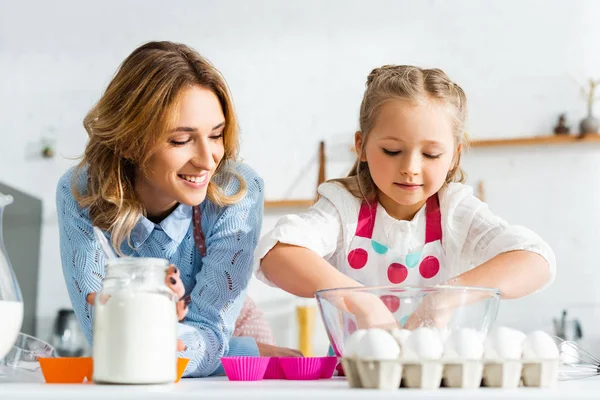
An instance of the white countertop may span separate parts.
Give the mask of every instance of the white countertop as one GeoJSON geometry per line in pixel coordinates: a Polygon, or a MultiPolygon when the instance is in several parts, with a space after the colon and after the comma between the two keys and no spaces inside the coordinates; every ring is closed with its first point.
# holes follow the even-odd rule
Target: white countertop
{"type": "Polygon", "coordinates": [[[396,399],[400,397],[404,400],[428,398],[445,399],[498,399],[502,398],[519,399],[600,399],[600,377],[597,377],[558,383],[557,387],[551,389],[523,388],[508,390],[485,388],[473,390],[466,390],[442,388],[434,391],[425,391],[413,389],[400,389],[392,391],[380,391],[349,388],[344,378],[335,378],[330,380],[308,381],[265,380],[256,382],[229,382],[224,376],[219,378],[185,379],[176,384],[157,386],[130,386],[85,384],[67,385],[36,383],[0,383],[0,399],[5,400],[61,399],[112,400],[124,398],[155,399],[228,399],[235,400],[266,399],[302,400],[333,399],[396,399]]]}

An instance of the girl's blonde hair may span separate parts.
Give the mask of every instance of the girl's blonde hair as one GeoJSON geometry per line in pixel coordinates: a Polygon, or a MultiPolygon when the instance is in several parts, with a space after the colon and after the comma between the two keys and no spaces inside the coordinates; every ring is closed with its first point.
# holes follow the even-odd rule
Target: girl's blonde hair
{"type": "MultiPolygon", "coordinates": [[[[363,138],[362,147],[354,164],[347,177],[330,181],[342,183],[354,196],[370,201],[375,200],[377,193],[377,188],[371,177],[367,162],[360,161],[360,154],[364,154],[366,143],[370,132],[374,126],[380,109],[387,101],[398,99],[417,103],[423,101],[435,101],[448,107],[453,117],[453,131],[457,150],[459,145],[464,149],[468,144],[465,129],[465,124],[467,116],[467,103],[464,91],[455,83],[440,69],[423,69],[414,66],[398,65],[386,65],[372,70],[367,79],[366,88],[361,105],[359,118],[360,132],[363,138]]],[[[467,176],[460,167],[460,151],[457,151],[453,166],[447,175],[446,182],[463,182],[467,176]]]]}
{"type": "Polygon", "coordinates": [[[213,65],[188,46],[165,41],[147,43],[134,50],[123,62],[98,103],[90,110],[82,123],[90,136],[82,160],[77,167],[73,184],[73,193],[80,206],[88,209],[92,224],[110,232],[113,246],[118,252],[126,239],[129,243],[130,234],[141,216],[145,214],[145,209],[134,189],[134,176],[136,169],[143,170],[150,158],[158,149],[177,120],[177,110],[182,92],[189,87],[197,85],[212,91],[218,98],[225,117],[224,142],[224,156],[217,168],[214,177],[220,175],[223,188],[227,183],[228,177],[234,176],[240,181],[240,190],[232,196],[227,196],[221,187],[212,179],[207,188],[207,198],[218,205],[233,204],[245,196],[247,186],[242,177],[232,171],[224,171],[227,161],[237,159],[239,144],[238,124],[229,90],[224,78],[213,65]],[[87,170],[87,189],[80,192],[77,187],[78,177],[87,170]]]}

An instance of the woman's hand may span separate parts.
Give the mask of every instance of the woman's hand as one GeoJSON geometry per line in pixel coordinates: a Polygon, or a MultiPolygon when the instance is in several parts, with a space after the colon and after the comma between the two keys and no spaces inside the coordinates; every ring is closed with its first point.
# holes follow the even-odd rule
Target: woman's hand
{"type": "MultiPolygon", "coordinates": [[[[168,268],[165,280],[166,284],[175,294],[179,300],[176,305],[177,317],[179,321],[183,320],[187,314],[189,309],[189,306],[191,299],[189,295],[184,297],[185,289],[181,280],[179,271],[173,264],[168,268]]],[[[96,293],[94,292],[87,295],[86,299],[87,303],[93,306],[95,303],[96,293]]],[[[177,351],[183,351],[187,348],[181,340],[177,340],[177,351]]]]}
{"type": "Polygon", "coordinates": [[[189,295],[184,297],[185,289],[181,280],[179,270],[173,264],[167,269],[167,274],[165,280],[166,285],[174,292],[176,296],[179,300],[176,305],[177,311],[177,316],[179,321],[182,321],[185,317],[187,315],[191,298],[189,295]]]}
{"type": "MultiPolygon", "coordinates": [[[[173,291],[179,300],[176,305],[177,317],[180,322],[183,321],[189,310],[189,305],[191,301],[191,297],[189,295],[184,297],[185,291],[180,275],[179,270],[174,265],[170,265],[166,275],[165,282],[169,288],[173,291]]],[[[183,351],[187,348],[182,341],[178,339],[177,342],[177,351],[183,351]]]]}
{"type": "Polygon", "coordinates": [[[258,348],[260,356],[265,357],[301,357],[304,355],[300,351],[293,349],[285,348],[261,343],[257,343],[258,348]]]}

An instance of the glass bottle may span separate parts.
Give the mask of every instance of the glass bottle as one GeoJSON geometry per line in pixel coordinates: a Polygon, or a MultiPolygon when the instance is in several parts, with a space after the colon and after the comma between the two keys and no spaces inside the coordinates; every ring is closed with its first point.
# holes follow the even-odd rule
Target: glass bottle
{"type": "Polygon", "coordinates": [[[177,356],[177,329],[176,296],[166,284],[165,279],[169,264],[167,260],[152,258],[124,257],[109,260],[106,266],[102,289],[96,294],[93,315],[93,357],[94,365],[93,380],[98,383],[139,384],[166,383],[174,382],[176,378],[177,356]]]}
{"type": "Polygon", "coordinates": [[[0,194],[0,322],[1,326],[0,331],[0,360],[8,353],[15,342],[21,329],[23,318],[23,301],[21,291],[6,251],[3,238],[3,212],[5,207],[13,202],[13,196],[0,194]]]}

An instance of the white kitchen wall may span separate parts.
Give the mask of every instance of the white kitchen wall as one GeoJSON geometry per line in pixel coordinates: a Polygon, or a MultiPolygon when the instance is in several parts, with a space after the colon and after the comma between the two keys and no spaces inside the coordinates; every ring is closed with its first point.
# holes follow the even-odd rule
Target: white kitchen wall
{"type": "MultiPolygon", "coordinates": [[[[193,46],[220,68],[231,86],[243,131],[242,156],[265,178],[267,198],[312,197],[316,180],[316,149],[320,139],[328,142],[329,176],[340,175],[352,161],[347,149],[357,125],[357,113],[366,76],[373,67],[388,63],[406,63],[442,68],[466,90],[470,108],[469,131],[474,138],[495,138],[549,134],[559,112],[567,112],[569,125],[577,125],[585,110],[577,84],[592,76],[600,79],[600,2],[570,0],[522,1],[342,1],[126,1],[106,0],[102,2],[0,0],[0,181],[42,198],[45,208],[38,311],[42,319],[52,318],[59,307],[69,306],[60,265],[54,198],[56,181],[82,152],[87,138],[80,121],[100,95],[120,62],[138,45],[149,40],[176,40],[193,46]],[[37,153],[42,136],[56,141],[57,157],[43,160],[37,153]]],[[[554,248],[560,266],[557,281],[549,290],[526,299],[503,304],[500,319],[527,329],[542,326],[550,330],[550,318],[572,303],[600,302],[599,286],[600,226],[600,144],[581,144],[550,147],[476,149],[464,160],[473,184],[483,180],[490,207],[509,221],[524,224],[539,232],[554,248]]],[[[250,292],[265,304],[283,295],[253,281],[250,292]]],[[[267,212],[263,229],[273,227],[276,217],[267,212]]]]}

